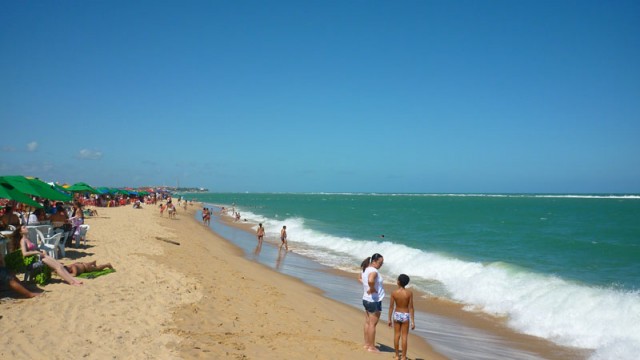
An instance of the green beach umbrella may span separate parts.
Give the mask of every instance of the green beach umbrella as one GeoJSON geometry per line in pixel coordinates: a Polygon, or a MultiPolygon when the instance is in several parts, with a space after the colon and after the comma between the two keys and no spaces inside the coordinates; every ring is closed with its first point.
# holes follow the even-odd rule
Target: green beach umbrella
{"type": "Polygon", "coordinates": [[[87,184],[83,182],[79,182],[74,184],[66,189],[66,191],[75,192],[81,192],[83,193],[88,192],[94,194],[101,194],[101,192],[87,184]]]}
{"type": "Polygon", "coordinates": [[[71,196],[60,192],[56,190],[50,185],[36,178],[29,178],[22,176],[0,176],[0,182],[4,182],[10,184],[17,190],[22,193],[47,199],[58,201],[71,201],[71,196]]]}
{"type": "Polygon", "coordinates": [[[0,181],[0,198],[13,200],[30,206],[38,208],[44,207],[32,199],[27,195],[20,192],[16,189],[10,184],[5,182],[0,181]]]}

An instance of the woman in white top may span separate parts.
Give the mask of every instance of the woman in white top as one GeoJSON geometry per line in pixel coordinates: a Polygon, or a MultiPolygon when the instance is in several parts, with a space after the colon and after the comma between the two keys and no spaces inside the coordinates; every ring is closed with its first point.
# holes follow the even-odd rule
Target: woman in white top
{"type": "Polygon", "coordinates": [[[362,272],[360,280],[363,286],[363,304],[365,311],[365,320],[364,331],[365,349],[371,352],[380,352],[375,346],[376,327],[380,317],[382,309],[382,301],[385,295],[382,276],[378,271],[383,264],[384,260],[382,255],[377,253],[366,259],[361,263],[362,272]]]}
{"type": "Polygon", "coordinates": [[[29,215],[27,223],[29,225],[36,225],[40,224],[40,222],[46,219],[45,216],[44,211],[41,209],[36,209],[34,212],[29,215]]]}

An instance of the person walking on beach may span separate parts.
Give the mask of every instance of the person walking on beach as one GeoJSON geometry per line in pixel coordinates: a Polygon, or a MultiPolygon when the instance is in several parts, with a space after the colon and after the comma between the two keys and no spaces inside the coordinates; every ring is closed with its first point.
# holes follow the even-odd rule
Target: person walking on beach
{"type": "Polygon", "coordinates": [[[160,209],[160,216],[162,217],[166,207],[165,206],[165,205],[161,203],[159,207],[160,209]]]}
{"type": "Polygon", "coordinates": [[[210,224],[211,214],[211,210],[207,208],[203,208],[202,214],[203,222],[204,225],[209,226],[210,224]]]}
{"type": "Polygon", "coordinates": [[[259,223],[259,225],[257,231],[257,239],[259,244],[262,244],[263,239],[265,231],[264,226],[263,228],[262,223],[259,223]]]}
{"type": "Polygon", "coordinates": [[[409,325],[413,331],[415,328],[413,296],[412,290],[406,289],[406,285],[409,283],[410,279],[406,274],[400,274],[397,280],[398,289],[392,292],[390,301],[388,319],[388,327],[394,327],[394,343],[395,355],[394,359],[399,360],[407,360],[407,348],[409,325]],[[399,356],[399,341],[402,336],[402,357],[399,356]]]}
{"type": "Polygon", "coordinates": [[[281,230],[281,240],[280,251],[282,248],[282,246],[285,246],[285,250],[288,251],[287,235],[286,226],[282,226],[284,227],[281,230]]]}
{"type": "Polygon", "coordinates": [[[365,342],[364,348],[368,351],[377,353],[380,351],[375,345],[376,327],[380,318],[382,309],[382,301],[385,295],[383,284],[383,279],[378,270],[384,264],[384,259],[382,255],[376,253],[365,259],[361,264],[362,273],[360,278],[363,288],[363,304],[365,311],[364,338],[365,342]]]}

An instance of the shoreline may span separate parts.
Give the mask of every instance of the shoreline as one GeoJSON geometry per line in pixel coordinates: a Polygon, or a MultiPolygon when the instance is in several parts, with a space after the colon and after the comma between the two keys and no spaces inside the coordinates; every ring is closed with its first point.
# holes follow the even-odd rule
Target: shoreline
{"type": "MultiPolygon", "coordinates": [[[[466,311],[463,305],[443,298],[433,297],[413,289],[415,296],[416,320],[417,324],[416,333],[420,333],[419,337],[430,344],[433,348],[445,355],[453,354],[458,358],[466,358],[471,359],[480,358],[485,355],[490,359],[491,352],[499,353],[510,358],[523,359],[569,359],[578,360],[587,359],[591,354],[593,350],[562,346],[545,339],[517,332],[506,325],[506,319],[493,316],[480,312],[466,311]],[[470,356],[466,353],[457,353],[460,339],[470,342],[488,354],[476,354],[470,356]],[[433,328],[426,331],[419,331],[420,320],[418,316],[418,312],[447,329],[442,332],[433,328]],[[460,326],[464,329],[450,329],[460,326]],[[478,332],[469,336],[468,332],[478,332]],[[508,351],[509,347],[516,351],[508,351]],[[439,342],[445,345],[439,347],[439,342]]],[[[223,216],[216,214],[214,221],[218,220],[227,226],[239,229],[250,236],[255,237],[253,227],[257,225],[251,222],[235,222],[229,215],[223,216]]],[[[333,268],[326,269],[333,276],[352,280],[357,274],[333,268]]],[[[386,326],[388,300],[384,300],[383,305],[383,312],[379,326],[386,326]]],[[[271,246],[278,246],[278,239],[265,239],[271,246]]],[[[396,287],[391,284],[386,284],[385,289],[388,294],[396,287]]],[[[333,299],[349,304],[350,300],[342,298],[333,299]]],[[[245,256],[250,257],[250,251],[245,248],[245,256]]],[[[220,205],[206,204],[218,207],[220,205]]],[[[325,296],[331,296],[327,294],[325,289],[325,296]]],[[[316,262],[308,258],[310,262],[316,262]]]]}
{"type": "MultiPolygon", "coordinates": [[[[184,305],[174,313],[176,332],[187,339],[175,346],[184,358],[197,358],[211,353],[220,354],[220,346],[224,346],[224,355],[240,358],[264,358],[289,357],[308,351],[317,358],[333,358],[370,359],[372,355],[362,349],[362,313],[346,305],[323,296],[320,290],[305,283],[299,279],[272,270],[259,263],[246,258],[244,250],[195,219],[196,209],[191,210],[189,222],[198,226],[194,231],[204,242],[198,245],[200,255],[212,254],[213,260],[222,261],[223,257],[215,254],[216,250],[224,253],[228,260],[221,274],[220,269],[201,278],[196,273],[196,280],[203,285],[203,299],[195,304],[184,305]],[[213,285],[207,283],[211,280],[215,281],[227,274],[240,276],[239,281],[233,284],[234,294],[217,293],[213,285]],[[230,325],[220,314],[220,301],[232,312],[225,317],[232,320],[230,325]],[[258,300],[251,297],[258,287],[258,300]],[[267,293],[266,300],[259,293],[263,291],[267,293]],[[263,352],[264,348],[270,349],[268,355],[263,352]],[[200,323],[200,317],[208,320],[200,323]],[[274,295],[278,300],[268,299],[274,295]],[[213,338],[205,335],[214,333],[213,338]],[[229,254],[233,255],[233,259],[228,258],[229,254]]],[[[410,340],[409,353],[412,358],[446,359],[434,351],[426,342],[416,336],[410,340]]],[[[377,341],[384,353],[393,351],[392,331],[381,331],[383,324],[379,324],[377,341]]],[[[163,261],[171,266],[176,266],[183,262],[181,256],[190,256],[188,250],[178,257],[175,250],[172,257],[165,257],[163,261]]]]}

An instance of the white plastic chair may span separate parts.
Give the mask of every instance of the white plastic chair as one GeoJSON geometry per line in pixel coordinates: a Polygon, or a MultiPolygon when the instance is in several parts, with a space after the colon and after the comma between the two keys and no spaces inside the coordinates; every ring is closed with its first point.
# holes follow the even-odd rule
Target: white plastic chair
{"type": "Polygon", "coordinates": [[[65,247],[70,235],[71,235],[71,231],[66,232],[62,229],[56,229],[55,228],[54,233],[58,234],[58,233],[62,234],[61,240],[60,241],[58,247],[60,251],[60,256],[64,258],[65,257],[66,257],[65,247]]]}
{"type": "Polygon", "coordinates": [[[89,229],[90,229],[90,225],[84,224],[79,226],[78,231],[75,236],[75,247],[78,248],[80,244],[81,239],[86,247],[86,235],[89,229]]]}
{"type": "Polygon", "coordinates": [[[63,234],[62,233],[58,233],[51,236],[44,236],[40,230],[36,229],[36,232],[39,239],[39,245],[38,245],[40,249],[46,251],[48,255],[57,260],[57,251],[56,251],[59,247],[61,238],[63,234]]]}
{"type": "Polygon", "coordinates": [[[35,244],[38,244],[39,238],[38,240],[37,231],[39,231],[48,236],[52,235],[51,234],[52,226],[50,225],[35,225],[31,226],[26,226],[28,232],[27,236],[30,241],[35,244]]]}

